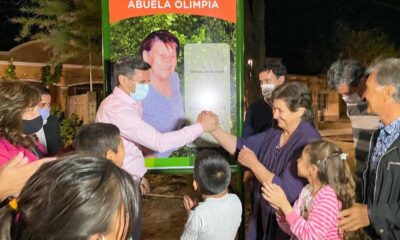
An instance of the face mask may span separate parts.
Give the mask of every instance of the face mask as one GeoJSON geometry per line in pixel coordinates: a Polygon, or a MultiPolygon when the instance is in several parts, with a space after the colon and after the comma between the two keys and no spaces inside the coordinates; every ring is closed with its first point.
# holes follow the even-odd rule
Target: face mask
{"type": "Polygon", "coordinates": [[[355,103],[360,101],[362,99],[357,95],[359,94],[355,93],[351,95],[344,95],[343,93],[342,98],[346,103],[355,103]]]}
{"type": "Polygon", "coordinates": [[[271,97],[272,93],[275,88],[275,85],[274,84],[270,84],[265,83],[261,84],[261,86],[262,94],[265,100],[266,99],[267,99],[271,97]]]}
{"type": "Polygon", "coordinates": [[[25,134],[32,134],[37,132],[42,128],[43,124],[43,120],[41,116],[39,116],[31,120],[22,120],[22,132],[25,134]]]}
{"type": "Polygon", "coordinates": [[[146,98],[147,95],[149,91],[149,84],[136,84],[136,89],[134,93],[130,93],[130,97],[136,101],[141,101],[146,98]]]}
{"type": "Polygon", "coordinates": [[[48,109],[39,109],[38,111],[39,113],[42,117],[45,122],[48,118],[50,114],[50,110],[48,109]]]}

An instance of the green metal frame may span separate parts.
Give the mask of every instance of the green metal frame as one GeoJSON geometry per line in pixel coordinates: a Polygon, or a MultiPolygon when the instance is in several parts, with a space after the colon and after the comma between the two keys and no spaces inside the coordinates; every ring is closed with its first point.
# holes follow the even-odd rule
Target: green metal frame
{"type": "Polygon", "coordinates": [[[105,95],[108,95],[111,91],[111,39],[110,34],[109,13],[109,1],[107,0],[103,0],[101,1],[102,13],[102,34],[103,56],[103,78],[104,82],[103,86],[105,95]]]}
{"type": "MultiPolygon", "coordinates": [[[[244,0],[237,0],[236,44],[236,70],[237,118],[236,131],[238,136],[241,136],[244,116],[243,113],[244,76],[244,0]]],[[[190,157],[175,157],[173,158],[151,158],[145,159],[145,164],[149,171],[149,173],[166,174],[192,174],[193,172],[194,159],[190,157]]],[[[107,96],[111,91],[111,42],[109,18],[109,0],[102,0],[102,28],[103,50],[104,91],[107,96]]],[[[245,203],[244,188],[242,180],[243,178],[243,173],[242,168],[238,165],[231,166],[233,173],[238,174],[237,181],[237,186],[243,205],[243,211],[242,222],[239,231],[239,239],[245,239],[245,203]]]]}
{"type": "MultiPolygon", "coordinates": [[[[236,88],[237,94],[237,136],[241,136],[244,117],[243,105],[244,87],[244,38],[244,0],[237,0],[237,5],[236,38],[236,79],[237,84],[236,88]]],[[[241,225],[239,229],[239,240],[245,240],[245,212],[245,195],[243,181],[243,172],[242,167],[238,166],[239,170],[238,172],[239,176],[237,179],[237,183],[242,204],[242,220],[241,225]]]]}

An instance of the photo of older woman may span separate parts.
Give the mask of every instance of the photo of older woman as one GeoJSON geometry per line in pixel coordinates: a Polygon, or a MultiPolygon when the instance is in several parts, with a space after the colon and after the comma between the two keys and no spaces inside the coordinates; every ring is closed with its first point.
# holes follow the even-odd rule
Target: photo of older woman
{"type": "MultiPolygon", "coordinates": [[[[150,72],[150,88],[147,97],[142,101],[143,107],[143,120],[162,133],[173,131],[182,127],[184,118],[183,101],[182,95],[180,89],[180,80],[178,74],[175,70],[179,54],[180,45],[177,37],[167,30],[158,30],[150,33],[141,43],[140,50],[143,60],[151,65],[150,72]]],[[[172,151],[168,151],[163,153],[156,153],[156,157],[168,157],[172,151]]]]}

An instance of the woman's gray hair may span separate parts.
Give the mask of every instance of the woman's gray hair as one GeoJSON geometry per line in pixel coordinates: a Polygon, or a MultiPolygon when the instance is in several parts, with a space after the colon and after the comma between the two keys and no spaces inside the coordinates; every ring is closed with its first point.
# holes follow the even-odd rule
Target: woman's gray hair
{"type": "Polygon", "coordinates": [[[370,73],[375,73],[376,75],[376,79],[379,85],[383,86],[386,85],[391,85],[394,87],[395,91],[393,95],[393,97],[396,102],[400,102],[400,94],[399,90],[400,86],[400,59],[398,58],[386,58],[388,59],[383,59],[375,61],[367,70],[367,73],[372,74],[370,73]]]}
{"type": "Polygon", "coordinates": [[[306,85],[298,82],[286,82],[279,86],[273,91],[271,100],[281,99],[285,101],[286,105],[290,111],[295,112],[301,107],[305,108],[305,111],[302,117],[303,120],[307,122],[313,122],[314,118],[314,114],[312,106],[312,100],[310,91],[306,85]]]}

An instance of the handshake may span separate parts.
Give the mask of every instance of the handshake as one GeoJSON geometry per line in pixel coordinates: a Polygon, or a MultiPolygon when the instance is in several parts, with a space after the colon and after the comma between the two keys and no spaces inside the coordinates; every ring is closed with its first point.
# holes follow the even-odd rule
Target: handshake
{"type": "Polygon", "coordinates": [[[210,111],[203,111],[198,115],[197,122],[200,123],[204,131],[210,133],[216,130],[219,126],[219,120],[218,116],[214,113],[210,111]]]}

